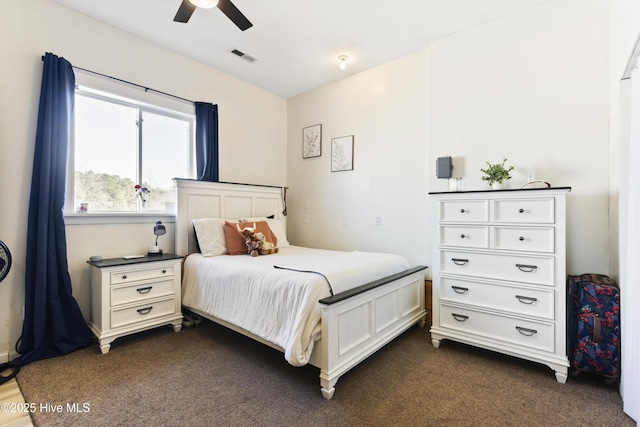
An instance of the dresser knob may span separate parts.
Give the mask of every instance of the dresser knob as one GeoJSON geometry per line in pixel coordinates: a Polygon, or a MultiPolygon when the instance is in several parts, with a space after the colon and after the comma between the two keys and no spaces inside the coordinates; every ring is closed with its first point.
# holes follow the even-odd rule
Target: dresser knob
{"type": "Polygon", "coordinates": [[[520,236],[519,239],[519,241],[523,241],[526,239],[522,236],[520,236]]]}
{"type": "Polygon", "coordinates": [[[460,211],[461,213],[465,213],[465,209],[461,209],[460,211]]]}
{"type": "Polygon", "coordinates": [[[123,275],[122,278],[123,279],[127,279],[127,275],[123,275]]]}
{"type": "Polygon", "coordinates": [[[524,213],[525,211],[525,210],[521,208],[520,210],[519,208],[519,213],[524,213]]]}
{"type": "Polygon", "coordinates": [[[464,235],[466,234],[462,234],[459,236],[463,239],[467,237],[467,236],[464,235]]]}
{"type": "Polygon", "coordinates": [[[165,272],[166,274],[166,269],[162,270],[163,275],[165,272]]]}

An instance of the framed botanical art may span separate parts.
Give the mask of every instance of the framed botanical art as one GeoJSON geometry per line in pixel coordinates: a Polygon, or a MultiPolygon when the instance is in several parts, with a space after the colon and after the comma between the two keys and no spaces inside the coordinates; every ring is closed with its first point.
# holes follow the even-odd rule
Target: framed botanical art
{"type": "Polygon", "coordinates": [[[322,138],[322,124],[310,126],[303,129],[303,159],[317,157],[321,156],[322,138]]]}
{"type": "Polygon", "coordinates": [[[331,171],[333,172],[353,170],[354,142],[353,134],[349,136],[345,136],[332,139],[331,152],[331,171]]]}

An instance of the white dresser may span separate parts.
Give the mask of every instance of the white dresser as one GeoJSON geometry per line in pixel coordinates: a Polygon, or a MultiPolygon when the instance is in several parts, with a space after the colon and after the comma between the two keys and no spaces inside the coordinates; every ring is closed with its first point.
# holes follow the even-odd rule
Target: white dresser
{"type": "Polygon", "coordinates": [[[134,259],[118,258],[87,262],[91,265],[92,311],[89,326],[96,336],[103,354],[108,352],[113,341],[119,337],[163,325],[172,325],[175,332],[180,332],[182,325],[181,302],[181,262],[183,257],[169,254],[134,259]]]}
{"type": "Polygon", "coordinates": [[[430,193],[434,200],[437,238],[435,246],[433,276],[433,325],[430,331],[434,347],[438,348],[442,339],[450,339],[544,364],[554,370],[558,382],[566,382],[569,364],[566,349],[566,198],[571,187],[561,188],[435,193],[430,193]]]}

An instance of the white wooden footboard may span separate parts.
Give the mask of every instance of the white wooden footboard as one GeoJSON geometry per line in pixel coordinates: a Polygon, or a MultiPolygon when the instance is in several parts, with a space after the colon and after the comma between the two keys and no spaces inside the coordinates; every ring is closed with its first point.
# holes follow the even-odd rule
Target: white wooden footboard
{"type": "Polygon", "coordinates": [[[361,286],[350,291],[335,295],[320,301],[322,316],[322,338],[314,353],[320,350],[321,361],[319,365],[322,395],[328,400],[332,397],[339,377],[410,327],[420,321],[423,327],[426,318],[423,270],[427,267],[419,266],[387,278],[361,286]]]}

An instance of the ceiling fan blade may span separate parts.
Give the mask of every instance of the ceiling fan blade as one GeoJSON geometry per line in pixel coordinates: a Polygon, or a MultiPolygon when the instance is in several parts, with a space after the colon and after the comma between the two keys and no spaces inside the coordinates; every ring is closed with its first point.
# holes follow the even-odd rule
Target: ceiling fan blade
{"type": "Polygon", "coordinates": [[[253,26],[253,25],[237,8],[230,0],[219,0],[217,6],[237,27],[243,31],[253,26]]]}
{"type": "Polygon", "coordinates": [[[173,20],[175,22],[187,23],[195,10],[196,6],[191,3],[187,0],[183,0],[173,20]]]}

